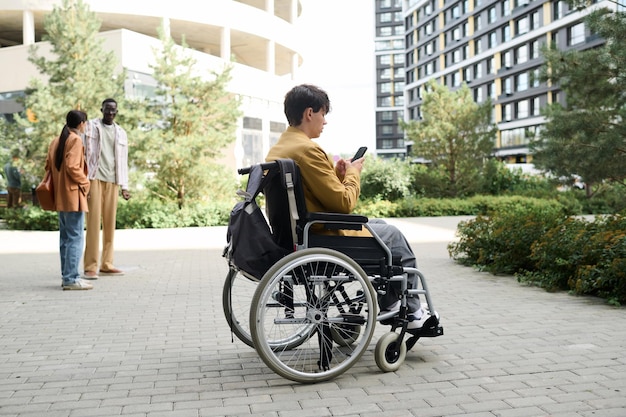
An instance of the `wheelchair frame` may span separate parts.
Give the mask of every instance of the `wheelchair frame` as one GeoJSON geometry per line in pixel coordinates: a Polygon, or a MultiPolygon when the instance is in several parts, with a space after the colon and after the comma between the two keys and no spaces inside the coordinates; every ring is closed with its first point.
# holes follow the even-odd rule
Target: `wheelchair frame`
{"type": "MultiPolygon", "coordinates": [[[[370,226],[366,217],[352,214],[320,213],[307,213],[299,180],[299,170],[291,159],[260,164],[267,174],[275,176],[263,191],[266,196],[269,222],[273,230],[283,232],[276,239],[291,245],[294,250],[271,267],[260,281],[238,269],[229,256],[229,246],[223,252],[229,263],[229,271],[224,284],[222,300],[225,317],[233,333],[246,344],[254,348],[267,366],[279,375],[296,382],[311,383],[325,381],[339,376],[355,364],[368,348],[374,333],[376,321],[391,326],[391,330],[378,339],[374,354],[377,367],[386,372],[397,370],[419,338],[441,336],[443,332],[423,273],[419,269],[396,266],[390,250],[370,226]],[[408,330],[407,298],[424,295],[431,315],[420,329],[408,330]],[[399,285],[401,292],[399,311],[378,313],[376,295],[385,293],[392,283],[399,285]],[[318,225],[331,230],[357,230],[365,227],[373,236],[347,239],[343,236],[318,235],[311,232],[311,227],[318,225]],[[419,288],[408,289],[407,274],[417,274],[419,288]],[[341,243],[332,247],[322,246],[330,241],[341,243]],[[361,245],[355,249],[350,244],[355,242],[361,245]],[[360,263],[354,259],[363,256],[360,263]]],[[[251,168],[243,168],[238,173],[247,174],[251,168]]]]}

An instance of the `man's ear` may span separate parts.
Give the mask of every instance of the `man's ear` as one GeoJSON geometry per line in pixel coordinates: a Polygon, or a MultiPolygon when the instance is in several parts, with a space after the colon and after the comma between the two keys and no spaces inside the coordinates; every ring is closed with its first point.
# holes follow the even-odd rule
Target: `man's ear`
{"type": "Polygon", "coordinates": [[[306,108],[303,115],[305,119],[310,120],[312,117],[313,111],[312,107],[307,107],[309,108],[306,108]]]}

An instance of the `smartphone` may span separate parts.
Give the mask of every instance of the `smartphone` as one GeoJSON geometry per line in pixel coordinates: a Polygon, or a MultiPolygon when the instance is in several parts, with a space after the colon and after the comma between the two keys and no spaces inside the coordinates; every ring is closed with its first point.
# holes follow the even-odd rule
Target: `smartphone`
{"type": "Polygon", "coordinates": [[[352,158],[351,160],[354,161],[363,157],[366,152],[368,148],[364,146],[365,147],[360,147],[356,153],[352,158]]]}

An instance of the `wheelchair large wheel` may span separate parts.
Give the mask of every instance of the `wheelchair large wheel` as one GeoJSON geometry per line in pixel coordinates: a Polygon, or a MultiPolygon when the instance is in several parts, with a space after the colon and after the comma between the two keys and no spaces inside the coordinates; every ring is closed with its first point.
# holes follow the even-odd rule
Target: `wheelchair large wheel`
{"type": "Polygon", "coordinates": [[[257,287],[258,283],[244,276],[237,270],[230,267],[224,283],[222,298],[222,303],[224,315],[231,330],[236,337],[247,345],[253,348],[252,339],[250,334],[249,315],[250,307],[253,295],[257,287]]]}
{"type": "Polygon", "coordinates": [[[275,264],[265,275],[255,291],[250,311],[251,336],[257,353],[268,367],[285,378],[302,383],[313,383],[328,380],[338,376],[350,368],[363,355],[370,343],[376,322],[377,306],[373,288],[366,274],[356,262],[342,253],[326,248],[309,248],[288,255],[275,264]],[[290,350],[277,348],[271,341],[292,338],[304,329],[309,330],[308,337],[302,337],[300,345],[290,350]],[[348,333],[344,333],[341,339],[351,343],[336,343],[333,339],[341,329],[351,329],[348,333]],[[363,328],[356,331],[354,325],[363,328]]]}
{"type": "MultiPolygon", "coordinates": [[[[254,348],[250,330],[249,317],[250,319],[250,308],[254,293],[258,285],[258,281],[250,279],[234,268],[230,268],[224,284],[222,297],[223,311],[228,324],[234,334],[243,342],[247,345],[254,348]]],[[[269,345],[276,349],[291,349],[297,346],[307,339],[315,329],[313,325],[302,326],[290,335],[284,335],[278,339],[268,341],[269,345]]]]}

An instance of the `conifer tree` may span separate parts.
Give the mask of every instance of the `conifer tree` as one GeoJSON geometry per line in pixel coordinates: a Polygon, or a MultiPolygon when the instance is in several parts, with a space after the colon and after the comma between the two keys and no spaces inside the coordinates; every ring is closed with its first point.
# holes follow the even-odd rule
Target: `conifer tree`
{"type": "Polygon", "coordinates": [[[31,46],[29,59],[36,67],[42,76],[30,82],[24,102],[27,118],[17,118],[28,136],[25,152],[35,171],[42,173],[48,145],[53,138],[59,135],[65,122],[65,116],[69,110],[76,109],[87,111],[89,118],[100,117],[101,101],[108,97],[122,97],[124,74],[116,73],[117,62],[112,51],[105,52],[102,45],[103,40],[96,37],[101,24],[97,17],[82,0],[63,0],[60,5],[55,5],[51,13],[45,16],[44,23],[45,33],[41,40],[50,42],[50,55],[40,50],[41,46],[31,46]]]}
{"type": "MultiPolygon", "coordinates": [[[[213,193],[220,193],[219,184],[224,184],[224,178],[231,178],[216,162],[225,147],[236,139],[236,121],[240,115],[239,100],[225,89],[230,79],[230,66],[220,71],[201,71],[190,51],[185,51],[160,27],[159,32],[163,49],[155,52],[154,77],[157,82],[156,99],[150,100],[148,113],[142,127],[147,133],[135,144],[135,162],[142,171],[154,173],[153,181],[147,185],[155,195],[166,201],[176,201],[180,209],[188,202],[214,198],[213,193]]],[[[182,47],[187,47],[183,38],[182,47]]]]}
{"type": "MultiPolygon", "coordinates": [[[[546,62],[542,68],[541,79],[559,87],[565,94],[566,104],[554,103],[542,110],[547,122],[537,141],[532,144],[535,164],[559,177],[581,176],[590,197],[597,186],[608,180],[624,184],[626,177],[626,13],[600,9],[591,13],[584,20],[589,33],[604,38],[605,42],[599,47],[581,51],[576,49],[562,50],[555,45],[543,49],[546,62]]],[[[584,7],[589,3],[585,1],[574,1],[569,4],[576,7],[584,7]]]]}
{"type": "Polygon", "coordinates": [[[414,142],[412,152],[413,156],[421,157],[429,161],[433,169],[440,169],[444,171],[449,183],[449,194],[454,195],[462,194],[476,180],[485,160],[493,152],[495,137],[495,127],[490,123],[491,107],[490,100],[478,105],[473,100],[471,91],[465,83],[457,91],[452,91],[432,79],[427,83],[421,108],[422,120],[413,120],[406,124],[402,124],[408,139],[414,142]]]}

